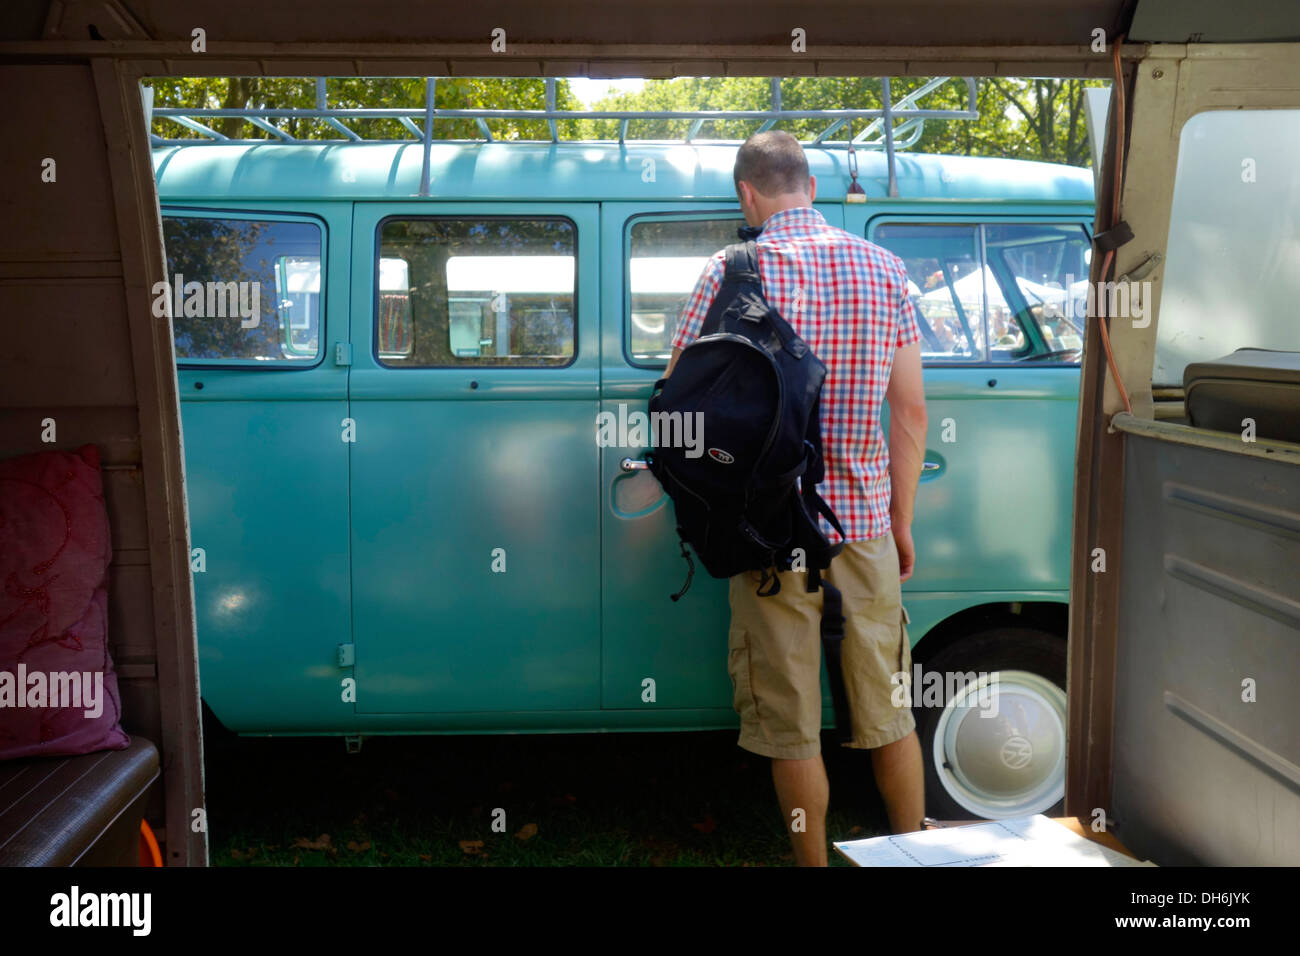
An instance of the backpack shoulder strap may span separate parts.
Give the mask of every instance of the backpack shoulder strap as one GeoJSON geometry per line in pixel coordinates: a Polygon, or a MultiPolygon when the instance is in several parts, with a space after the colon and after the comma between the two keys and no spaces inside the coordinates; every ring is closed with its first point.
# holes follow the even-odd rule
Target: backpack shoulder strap
{"type": "Polygon", "coordinates": [[[762,301],[762,284],[759,272],[756,247],[753,240],[726,245],[724,252],[725,271],[720,286],[713,302],[707,312],[700,329],[700,336],[722,331],[724,324],[723,315],[746,293],[756,294],[758,301],[762,301]]]}
{"type": "Polygon", "coordinates": [[[844,638],[845,620],[843,614],[842,596],[839,590],[820,577],[820,572],[812,570],[811,575],[816,576],[823,592],[823,612],[820,623],[820,634],[835,719],[835,736],[841,744],[851,742],[854,736],[850,704],[844,682],[841,652],[844,638]]]}
{"type": "Polygon", "coordinates": [[[753,283],[761,289],[762,281],[759,271],[756,244],[752,239],[747,241],[730,244],[725,248],[726,264],[724,280],[739,283],[753,283]]]}
{"type": "MultiPolygon", "coordinates": [[[[820,391],[810,411],[805,438],[807,457],[807,467],[800,479],[802,497],[808,513],[814,522],[822,515],[839,535],[840,541],[823,549],[812,562],[819,567],[824,567],[823,560],[827,563],[842,551],[846,535],[842,525],[828,504],[818,493],[816,488],[824,479],[824,457],[820,421],[820,391]]],[[[817,589],[811,576],[807,584],[810,592],[817,589]]]]}

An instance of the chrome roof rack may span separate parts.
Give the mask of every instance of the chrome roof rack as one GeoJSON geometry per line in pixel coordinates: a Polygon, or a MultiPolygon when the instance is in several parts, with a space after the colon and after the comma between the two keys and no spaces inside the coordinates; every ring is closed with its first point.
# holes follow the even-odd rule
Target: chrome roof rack
{"type": "Polygon", "coordinates": [[[325,77],[315,78],[315,108],[262,108],[152,107],[152,89],[144,99],[151,140],[154,147],[286,143],[312,144],[357,142],[423,144],[425,157],[420,194],[427,195],[430,150],[436,121],[474,119],[483,137],[473,140],[437,139],[439,143],[494,142],[487,119],[544,120],[548,125],[550,140],[511,139],[511,143],[599,143],[616,141],[611,139],[560,139],[557,120],[608,119],[619,120],[617,143],[625,145],[630,120],[679,119],[694,120],[681,140],[632,140],[644,144],[739,144],[740,140],[700,139],[696,137],[704,123],[713,120],[758,120],[761,132],[784,120],[824,119],[828,125],[802,143],[827,148],[883,149],[888,157],[890,194],[895,196],[894,151],[912,146],[921,138],[926,120],[978,120],[975,78],[966,76],[967,109],[927,109],[916,106],[921,99],[953,78],[944,76],[932,79],[894,103],[888,76],[881,78],[883,107],[875,109],[783,109],[780,77],[770,78],[771,106],[757,110],[560,110],[556,108],[556,77],[544,78],[546,109],[446,109],[434,107],[437,77],[424,77],[425,101],[423,108],[344,108],[328,106],[325,77]],[[406,139],[367,139],[348,126],[346,122],[367,119],[394,119],[412,134],[406,139]],[[305,139],[292,136],[270,120],[280,118],[316,120],[338,131],[339,137],[305,139]],[[231,139],[200,120],[238,118],[270,134],[270,138],[231,139]],[[166,138],[153,132],[154,119],[167,119],[199,135],[195,138],[166,138]],[[849,123],[859,120],[871,121],[853,138],[831,139],[849,123]]]}

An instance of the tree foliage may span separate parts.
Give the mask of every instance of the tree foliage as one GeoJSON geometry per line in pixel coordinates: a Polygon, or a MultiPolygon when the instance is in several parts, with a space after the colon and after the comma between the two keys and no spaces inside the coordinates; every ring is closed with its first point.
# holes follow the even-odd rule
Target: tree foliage
{"type": "MultiPolygon", "coordinates": [[[[977,81],[978,121],[928,121],[914,152],[1035,159],[1084,166],[1091,165],[1083,108],[1083,92],[1086,86],[1106,86],[1105,81],[1043,78],[985,78],[977,81]]],[[[683,77],[670,80],[649,80],[639,91],[608,94],[593,105],[592,109],[652,111],[679,110],[759,110],[771,105],[770,83],[766,77],[683,77]]],[[[155,106],[204,106],[226,108],[315,107],[315,81],[301,78],[232,77],[154,79],[155,106]]],[[[545,105],[544,83],[536,78],[438,78],[435,89],[435,109],[493,108],[540,109],[545,105]]],[[[880,79],[855,77],[791,77],[781,81],[782,104],[785,109],[880,109],[883,101],[880,79]]],[[[424,81],[419,78],[332,78],[327,81],[328,103],[333,107],[424,108],[424,81]]],[[[630,139],[681,139],[694,121],[686,119],[630,120],[627,134],[630,139]]],[[[544,121],[511,118],[486,120],[495,139],[549,139],[549,129],[544,121]]],[[[616,139],[618,120],[580,119],[557,121],[560,138],[616,139]]],[[[695,134],[700,139],[743,139],[759,128],[759,120],[709,120],[695,134]]],[[[394,119],[357,119],[347,124],[364,138],[413,139],[413,133],[394,119]]],[[[293,138],[338,139],[339,131],[317,119],[272,120],[293,138]]],[[[922,104],[929,108],[965,109],[966,84],[955,78],[928,94],[922,104]]],[[[472,118],[435,121],[434,136],[440,139],[479,139],[482,132],[472,118]]],[[[272,134],[238,118],[215,119],[212,128],[231,138],[271,138],[272,134]]],[[[806,140],[828,125],[824,119],[785,120],[774,125],[806,140]]],[[[565,79],[557,82],[557,109],[584,109],[565,79]]],[[[170,138],[199,137],[197,133],[158,117],[153,131],[170,138]]],[[[899,78],[891,84],[895,103],[926,81],[919,78],[899,78]]],[[[842,141],[862,131],[865,120],[845,125],[828,138],[842,141]]]]}
{"type": "MultiPolygon", "coordinates": [[[[230,109],[316,108],[315,80],[308,78],[256,77],[204,78],[164,78],[151,80],[155,107],[200,107],[230,109]]],[[[546,100],[543,80],[532,78],[439,78],[435,85],[434,109],[508,108],[513,109],[544,109],[546,100]]],[[[425,84],[423,78],[343,78],[326,79],[327,104],[332,108],[425,108],[425,84]]],[[[346,120],[346,125],[365,139],[414,139],[414,134],[396,119],[375,118],[346,120]]],[[[495,139],[549,139],[546,123],[537,120],[491,119],[486,121],[495,139]]],[[[288,118],[268,120],[296,139],[338,139],[342,134],[329,124],[316,119],[288,118]]],[[[233,116],[214,120],[210,127],[227,137],[244,139],[275,138],[273,134],[233,116]]],[[[482,133],[473,119],[447,119],[434,122],[434,137],[444,139],[477,139],[482,133]]],[[[167,138],[204,138],[199,134],[168,119],[156,117],[153,131],[167,138]]],[[[557,85],[556,106],[560,109],[582,109],[582,105],[562,79],[557,85]]],[[[423,117],[412,119],[422,129],[423,117]]]]}
{"type": "MultiPolygon", "coordinates": [[[[1105,81],[985,78],[976,82],[976,103],[980,118],[975,121],[928,121],[913,151],[943,154],[1023,158],[1085,166],[1092,164],[1083,114],[1083,90],[1088,86],[1106,86],[1105,81]]],[[[592,105],[595,110],[767,109],[771,105],[770,80],[762,77],[712,78],[689,77],[666,81],[649,81],[642,90],[610,95],[592,105]]],[[[781,102],[783,109],[882,109],[883,103],[882,83],[876,78],[828,77],[793,77],[781,83],[781,102]]],[[[647,138],[681,138],[689,130],[690,119],[631,120],[627,136],[647,138]]],[[[919,105],[939,109],[965,109],[968,104],[966,83],[955,78],[927,94],[919,105]]],[[[700,138],[743,139],[759,129],[761,120],[707,121],[697,134],[700,138]]],[[[784,129],[802,139],[810,138],[829,125],[825,119],[797,119],[778,122],[773,128],[784,129]]],[[[583,120],[586,136],[616,137],[617,120],[583,120]]],[[[916,77],[891,81],[891,94],[895,104],[927,81],[916,77]]],[[[846,125],[828,138],[842,141],[861,132],[867,121],[859,120],[846,125]]]]}
{"type": "Polygon", "coordinates": [[[184,309],[173,309],[177,353],[180,358],[225,359],[282,358],[280,349],[281,327],[275,307],[274,261],[277,231],[296,224],[275,224],[263,221],[167,216],[162,221],[168,261],[169,298],[179,275],[185,284],[257,282],[265,294],[258,294],[260,310],[256,327],[244,329],[234,309],[227,309],[224,318],[206,314],[187,316],[184,309]]]}

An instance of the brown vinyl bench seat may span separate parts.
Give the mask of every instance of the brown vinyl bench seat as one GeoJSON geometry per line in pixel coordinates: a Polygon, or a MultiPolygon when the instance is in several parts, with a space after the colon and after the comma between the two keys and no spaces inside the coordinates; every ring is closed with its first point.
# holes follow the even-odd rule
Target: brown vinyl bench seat
{"type": "Polygon", "coordinates": [[[137,736],[126,749],[101,751],[75,757],[36,757],[0,762],[0,866],[137,866],[141,823],[150,786],[159,776],[159,754],[153,742],[137,736]]]}

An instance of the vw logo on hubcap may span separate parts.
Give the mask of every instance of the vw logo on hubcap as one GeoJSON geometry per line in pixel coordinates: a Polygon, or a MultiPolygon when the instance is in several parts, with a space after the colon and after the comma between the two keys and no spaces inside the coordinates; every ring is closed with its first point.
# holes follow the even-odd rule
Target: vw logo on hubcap
{"type": "Polygon", "coordinates": [[[1032,759],[1033,749],[1029,740],[1022,736],[1016,735],[1007,739],[1000,749],[999,757],[1006,767],[1013,770],[1018,770],[1028,766],[1032,759]]]}

